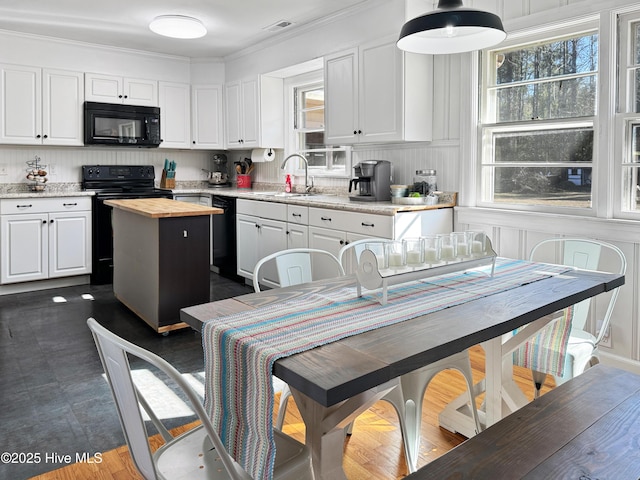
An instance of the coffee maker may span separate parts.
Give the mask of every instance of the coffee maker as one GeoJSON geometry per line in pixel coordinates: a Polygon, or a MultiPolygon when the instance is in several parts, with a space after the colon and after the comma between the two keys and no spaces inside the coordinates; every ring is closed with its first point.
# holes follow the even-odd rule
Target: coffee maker
{"type": "Polygon", "coordinates": [[[358,163],[354,167],[354,171],[356,178],[351,179],[349,186],[349,192],[357,189],[357,195],[350,195],[350,199],[356,201],[390,201],[391,165],[390,161],[378,160],[369,160],[358,163]]]}
{"type": "Polygon", "coordinates": [[[226,187],[230,186],[229,177],[227,169],[227,158],[225,154],[214,154],[212,160],[214,166],[213,171],[209,172],[208,181],[210,187],[226,187]]]}

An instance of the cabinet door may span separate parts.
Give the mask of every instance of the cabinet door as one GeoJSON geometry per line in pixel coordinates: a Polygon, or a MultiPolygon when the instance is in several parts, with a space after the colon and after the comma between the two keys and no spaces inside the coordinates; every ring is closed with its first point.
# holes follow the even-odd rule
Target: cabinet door
{"type": "MultiPolygon", "coordinates": [[[[327,251],[338,257],[339,251],[346,243],[346,233],[342,231],[309,226],[309,247],[327,251]]],[[[326,263],[314,262],[313,267],[313,278],[330,278],[336,275],[336,269],[331,265],[327,265],[326,263]]]]}
{"type": "MultiPolygon", "coordinates": [[[[258,238],[258,259],[287,248],[286,222],[275,220],[260,218],[258,220],[258,238]]],[[[260,275],[260,284],[275,288],[279,287],[279,282],[275,262],[268,262],[261,268],[260,275]]]]}
{"type": "Polygon", "coordinates": [[[255,147],[259,146],[259,97],[258,80],[253,80],[243,81],[241,86],[242,96],[241,100],[242,104],[242,133],[241,137],[243,147],[255,147]]]}
{"type": "Polygon", "coordinates": [[[192,143],[191,147],[195,149],[223,149],[224,147],[222,114],[223,110],[222,103],[222,85],[194,85],[192,88],[192,104],[191,108],[192,116],[192,143]]]}
{"type": "Polygon", "coordinates": [[[153,80],[128,78],[123,78],[123,91],[124,103],[133,105],[158,106],[158,89],[157,82],[153,80]]]}
{"type": "Polygon", "coordinates": [[[42,90],[41,86],[42,80],[41,69],[23,66],[4,65],[0,67],[0,142],[12,144],[40,144],[42,135],[42,90]]]}
{"type": "Polygon", "coordinates": [[[85,97],[87,101],[111,103],[123,103],[123,77],[99,74],[87,73],[85,76],[85,97]]]}
{"type": "Polygon", "coordinates": [[[308,235],[309,227],[305,225],[301,225],[293,223],[287,223],[287,249],[296,248],[306,248],[309,246],[308,235]]]}
{"type": "Polygon", "coordinates": [[[236,82],[225,85],[225,104],[226,120],[225,124],[226,136],[226,146],[231,148],[234,147],[238,147],[242,145],[242,130],[241,123],[242,119],[241,104],[241,98],[242,92],[240,82],[236,82]]]}
{"type": "Polygon", "coordinates": [[[256,217],[240,214],[236,214],[236,221],[237,247],[237,274],[249,279],[252,278],[254,267],[258,260],[258,225],[256,217]]]}
{"type": "Polygon", "coordinates": [[[43,145],[83,145],[83,127],[84,77],[83,73],[79,72],[52,70],[44,69],[43,74],[42,119],[42,127],[43,145]]]}
{"type": "MultiPolygon", "coordinates": [[[[395,42],[381,44],[377,43],[365,45],[360,48],[359,61],[359,128],[363,131],[359,136],[359,141],[374,142],[401,140],[403,131],[402,84],[402,53],[397,47],[395,42]]],[[[424,112],[425,116],[431,112],[424,112]]]]}
{"type": "Polygon", "coordinates": [[[358,70],[357,49],[351,49],[347,51],[326,57],[324,68],[325,79],[324,83],[325,93],[325,142],[336,144],[355,143],[358,139],[358,130],[362,130],[358,123],[358,70]]]}
{"type": "Polygon", "coordinates": [[[25,215],[6,215],[0,216],[0,230],[1,234],[0,251],[1,255],[0,262],[0,282],[4,284],[43,279],[48,278],[48,214],[27,214],[25,215]]]}
{"type": "Polygon", "coordinates": [[[190,148],[190,85],[179,83],[159,82],[159,101],[161,116],[161,148],[190,148]]]}
{"type": "Polygon", "coordinates": [[[91,273],[91,212],[68,212],[64,213],[49,213],[49,277],[51,278],[91,273]]]}
{"type": "Polygon", "coordinates": [[[343,231],[310,226],[309,229],[309,247],[319,249],[325,250],[333,254],[337,257],[340,249],[345,245],[346,239],[346,233],[343,231]]]}

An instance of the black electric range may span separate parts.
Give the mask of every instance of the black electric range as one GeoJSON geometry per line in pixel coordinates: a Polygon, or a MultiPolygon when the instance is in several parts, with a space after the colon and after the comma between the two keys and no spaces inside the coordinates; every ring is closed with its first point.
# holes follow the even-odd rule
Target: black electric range
{"type": "Polygon", "coordinates": [[[92,265],[91,284],[102,284],[113,283],[113,235],[111,221],[112,208],[104,204],[104,200],[113,199],[161,198],[173,198],[172,191],[155,187],[155,170],[153,165],[84,165],[82,169],[82,190],[96,192],[93,197],[92,220],[92,265]]]}

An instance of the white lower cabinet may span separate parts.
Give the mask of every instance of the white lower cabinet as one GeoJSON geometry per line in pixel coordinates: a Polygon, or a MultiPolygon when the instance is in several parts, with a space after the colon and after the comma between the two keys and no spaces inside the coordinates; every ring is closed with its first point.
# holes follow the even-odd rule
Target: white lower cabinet
{"type": "MultiPolygon", "coordinates": [[[[400,239],[438,233],[450,233],[453,229],[453,208],[448,208],[420,211],[399,212],[393,215],[387,215],[375,213],[347,211],[263,201],[237,199],[237,246],[238,274],[251,280],[256,263],[265,256],[283,249],[307,247],[324,250],[337,256],[341,248],[351,242],[367,238],[400,239]]],[[[266,268],[261,274],[261,285],[278,286],[274,269],[266,268]]],[[[327,264],[319,263],[313,264],[314,276],[323,277],[329,276],[336,270],[329,270],[327,264]]],[[[354,266],[347,265],[347,271],[352,271],[354,266]]]]}
{"type": "MultiPolygon", "coordinates": [[[[385,238],[390,239],[394,238],[393,216],[354,212],[346,212],[315,208],[310,208],[309,246],[327,251],[337,256],[341,248],[351,242],[366,238],[385,238]]],[[[328,275],[323,269],[328,267],[321,265],[314,265],[314,275],[321,277],[328,275]]],[[[352,271],[354,266],[347,266],[347,271],[352,271]]]]}
{"type": "MultiPolygon", "coordinates": [[[[275,203],[238,199],[237,204],[236,226],[237,244],[237,274],[251,280],[256,262],[265,256],[287,248],[286,205],[275,203]]],[[[263,273],[267,285],[277,286],[277,277],[275,271],[267,266],[263,273]]]]}
{"type": "Polygon", "coordinates": [[[87,274],[91,273],[91,202],[89,198],[62,197],[58,198],[46,198],[6,199],[0,200],[0,283],[5,284],[87,274]]]}

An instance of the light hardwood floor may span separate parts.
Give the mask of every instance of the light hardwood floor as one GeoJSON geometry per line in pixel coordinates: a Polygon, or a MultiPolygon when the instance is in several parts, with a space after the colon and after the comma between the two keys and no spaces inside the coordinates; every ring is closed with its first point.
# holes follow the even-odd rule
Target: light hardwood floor
{"type": "MultiPolygon", "coordinates": [[[[346,440],[343,464],[349,480],[383,480],[404,478],[407,474],[397,417],[393,408],[387,402],[378,402],[356,420],[352,435],[346,440]]],[[[463,441],[464,437],[447,431],[438,427],[437,415],[447,403],[466,391],[463,377],[456,371],[445,371],[436,376],[427,390],[423,411],[422,440],[419,465],[423,465],[445,453],[463,441]]],[[[130,457],[126,445],[103,454],[101,463],[78,463],[34,477],[38,480],[136,480],[142,478],[137,472],[130,457]]],[[[292,401],[285,422],[285,432],[304,442],[304,425],[292,401]]],[[[514,367],[514,379],[529,398],[534,398],[530,372],[522,368],[514,367]]],[[[471,351],[471,360],[475,383],[484,377],[484,356],[481,347],[474,347],[471,351]]],[[[549,376],[542,393],[553,388],[553,381],[549,376]]],[[[151,439],[156,449],[161,443],[161,439],[156,436],[151,439]]],[[[174,430],[178,434],[193,425],[174,430]]]]}

